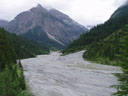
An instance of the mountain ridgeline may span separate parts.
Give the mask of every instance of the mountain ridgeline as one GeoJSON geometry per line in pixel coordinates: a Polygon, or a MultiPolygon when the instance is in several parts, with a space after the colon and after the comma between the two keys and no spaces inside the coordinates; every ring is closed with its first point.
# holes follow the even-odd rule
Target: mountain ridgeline
{"type": "Polygon", "coordinates": [[[80,38],[72,42],[63,52],[63,54],[67,54],[78,51],[82,50],[86,50],[86,51],[83,56],[84,58],[85,59],[99,63],[103,64],[121,66],[123,69],[124,74],[118,74],[119,80],[121,82],[119,86],[118,84],[116,87],[118,89],[118,93],[117,91],[116,96],[127,96],[128,94],[128,87],[127,89],[128,83],[128,45],[128,4],[125,4],[116,10],[112,15],[110,19],[103,24],[95,26],[95,27],[88,32],[83,35],[80,36],[80,38]]]}
{"type": "Polygon", "coordinates": [[[99,25],[98,25],[93,28],[88,32],[82,35],[81,35],[79,39],[73,41],[63,52],[64,54],[77,51],[84,49],[86,49],[86,47],[89,47],[87,46],[95,42],[96,43],[101,41],[116,31],[120,29],[125,26],[128,22],[128,5],[124,5],[126,6],[123,6],[116,10],[112,15],[110,19],[103,24],[99,25]]]}
{"type": "Polygon", "coordinates": [[[8,23],[8,21],[4,20],[0,20],[0,27],[3,27],[7,25],[8,23]]]}
{"type": "Polygon", "coordinates": [[[38,6],[31,9],[22,13],[15,17],[15,19],[9,22],[8,21],[0,20],[0,27],[4,27],[5,28],[0,28],[0,96],[34,96],[27,91],[27,86],[26,86],[24,77],[23,73],[23,69],[21,64],[20,59],[31,58],[29,57],[34,57],[37,55],[50,53],[50,49],[61,49],[68,45],[69,43],[77,38],[82,34],[87,31],[88,31],[85,27],[79,24],[73,20],[68,16],[54,9],[48,10],[44,8],[40,5],[38,5],[38,6]]]}
{"type": "Polygon", "coordinates": [[[71,19],[70,17],[55,9],[52,9],[48,10],[44,8],[39,4],[39,5],[33,8],[28,11],[23,12],[18,15],[13,19],[15,20],[10,21],[5,27],[5,29],[12,33],[15,33],[29,39],[39,41],[50,47],[52,47],[59,48],[57,49],[63,48],[73,41],[73,40],[77,39],[80,35],[88,31],[88,29],[71,19]]]}

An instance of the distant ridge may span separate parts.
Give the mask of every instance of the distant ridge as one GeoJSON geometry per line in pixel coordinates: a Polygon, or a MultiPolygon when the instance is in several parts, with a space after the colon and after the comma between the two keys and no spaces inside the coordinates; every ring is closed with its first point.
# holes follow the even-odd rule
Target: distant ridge
{"type": "Polygon", "coordinates": [[[8,23],[8,21],[0,19],[0,27],[3,27],[7,25],[8,23]]]}

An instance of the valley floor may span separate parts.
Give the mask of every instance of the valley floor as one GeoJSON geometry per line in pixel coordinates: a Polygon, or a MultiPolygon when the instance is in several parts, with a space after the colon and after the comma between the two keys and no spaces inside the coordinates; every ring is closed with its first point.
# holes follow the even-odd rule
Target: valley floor
{"type": "Polygon", "coordinates": [[[84,52],[85,51],[81,51],[76,53],[75,53],[65,56],[59,56],[62,54],[58,52],[52,52],[51,54],[47,55],[41,55],[36,58],[25,59],[21,61],[24,69],[24,73],[27,82],[30,87],[31,90],[35,96],[109,96],[113,93],[116,92],[116,89],[109,87],[112,85],[118,84],[117,78],[111,73],[120,73],[121,71],[122,70],[118,67],[103,65],[97,64],[93,64],[87,61],[84,61],[82,57],[82,55],[84,52]]]}

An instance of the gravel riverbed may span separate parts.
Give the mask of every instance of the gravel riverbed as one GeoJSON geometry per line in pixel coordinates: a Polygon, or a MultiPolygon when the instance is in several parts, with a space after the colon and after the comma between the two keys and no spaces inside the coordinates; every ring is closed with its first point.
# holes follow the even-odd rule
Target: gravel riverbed
{"type": "Polygon", "coordinates": [[[111,66],[96,64],[94,64],[88,61],[83,60],[82,56],[84,52],[85,51],[82,51],[75,53],[64,56],[59,56],[62,54],[58,52],[51,52],[51,54],[47,55],[40,55],[35,58],[33,58],[21,60],[22,65],[24,69],[24,74],[27,82],[32,92],[35,96],[111,96],[112,93],[116,92],[116,89],[110,87],[111,85],[115,85],[118,84],[117,78],[112,74],[115,73],[120,73],[121,71],[120,67],[111,66]]]}

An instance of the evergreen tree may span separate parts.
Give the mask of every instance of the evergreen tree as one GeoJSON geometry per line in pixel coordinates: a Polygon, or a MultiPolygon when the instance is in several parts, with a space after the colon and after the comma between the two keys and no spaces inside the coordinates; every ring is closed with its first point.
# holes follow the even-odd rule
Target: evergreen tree
{"type": "Polygon", "coordinates": [[[15,64],[17,63],[16,60],[17,59],[27,58],[35,56],[39,54],[44,54],[49,53],[49,49],[40,43],[39,43],[35,41],[28,40],[21,37],[14,35],[16,34],[11,34],[7,32],[2,28],[0,28],[0,96],[30,96],[29,92],[26,91],[25,78],[24,80],[23,69],[20,61],[19,60],[19,64],[15,64]]]}
{"type": "Polygon", "coordinates": [[[122,36],[123,34],[123,38],[120,39],[120,43],[121,45],[119,57],[122,69],[124,73],[119,75],[120,86],[119,84],[118,89],[117,95],[120,96],[127,96],[128,94],[128,24],[127,27],[126,26],[123,30],[122,36]]]}

